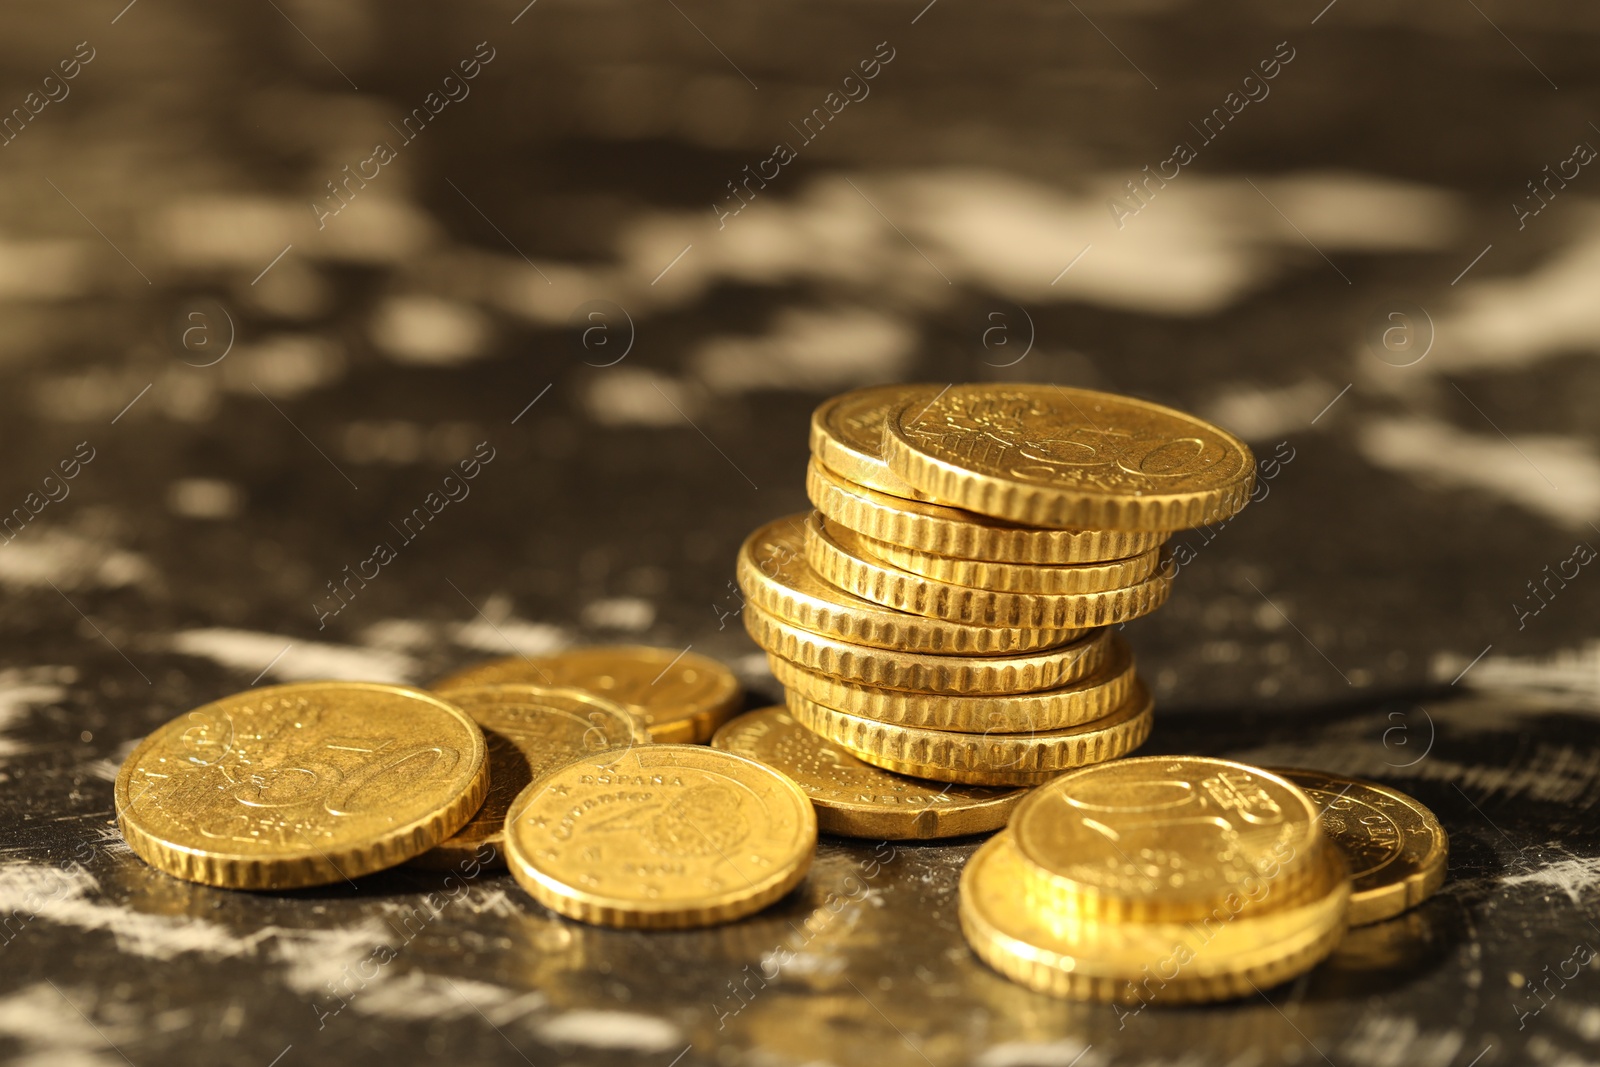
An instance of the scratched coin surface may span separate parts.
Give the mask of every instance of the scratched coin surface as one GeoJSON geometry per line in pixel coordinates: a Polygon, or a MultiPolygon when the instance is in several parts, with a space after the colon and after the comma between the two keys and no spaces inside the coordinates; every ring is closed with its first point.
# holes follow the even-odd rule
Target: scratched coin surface
{"type": "Polygon", "coordinates": [[[1206,915],[1229,894],[1240,894],[1258,911],[1298,899],[1327,846],[1314,807],[1304,792],[1278,775],[1244,764],[1212,758],[1155,756],[1117,761],[1062,775],[1041,788],[1019,808],[1011,824],[1019,849],[1040,874],[1029,881],[1036,900],[1060,912],[1110,919],[1192,919],[1206,915]]]}
{"type": "Polygon", "coordinates": [[[1051,527],[1135,530],[1176,530],[1225,520],[1247,504],[1256,472],[1252,453],[1240,439],[1196,417],[1151,402],[1099,392],[1048,385],[983,385],[953,385],[930,404],[910,402],[887,418],[883,451],[893,472],[924,493],[955,506],[1015,522],[1051,527]]]}
{"type": "Polygon", "coordinates": [[[740,685],[731,671],[716,661],[688,650],[621,645],[579,648],[541,656],[504,658],[473,666],[434,683],[435,690],[510,683],[582,688],[618,703],[645,720],[653,740],[664,743],[700,743],[709,740],[715,729],[737,709],[741,698],[740,685]]]}
{"type": "Polygon", "coordinates": [[[770,905],[799,883],[809,868],[816,845],[817,821],[810,799],[795,783],[773,768],[730,752],[693,745],[655,744],[580,759],[535,780],[514,803],[507,827],[507,856],[513,876],[535,898],[553,910],[580,921],[617,927],[683,928],[731,921],[770,905]]]}
{"type": "Polygon", "coordinates": [[[844,836],[877,839],[933,839],[992,831],[1002,827],[1027,790],[948,784],[891,773],[859,760],[847,750],[799,724],[784,707],[770,707],[740,715],[720,728],[711,745],[777,768],[794,781],[813,801],[820,830],[844,836]]]}
{"type": "Polygon", "coordinates": [[[1415,799],[1377,783],[1300,769],[1273,770],[1305,791],[1320,814],[1323,831],[1347,860],[1353,885],[1349,922],[1351,926],[1365,925],[1393,917],[1429,898],[1444,882],[1448,857],[1448,836],[1433,813],[1415,799]]]}
{"type": "Polygon", "coordinates": [[[853,483],[901,498],[914,498],[918,492],[890,470],[883,456],[883,431],[888,413],[914,403],[926,404],[938,394],[940,387],[925,385],[887,385],[859,389],[830,398],[817,407],[812,416],[810,432],[810,451],[827,469],[853,483]]]}
{"type": "Polygon", "coordinates": [[[415,865],[451,869],[471,860],[503,863],[504,826],[513,801],[535,777],[585,754],[591,755],[651,740],[643,720],[619,704],[580,689],[519,685],[503,685],[441,691],[437,695],[465,711],[483,730],[487,745],[491,787],[482,806],[457,833],[412,861],[415,865]]]}
{"type": "Polygon", "coordinates": [[[231,889],[284,889],[334,883],[404,862],[457,832],[483,803],[490,784],[485,739],[478,725],[461,709],[421,689],[376,683],[320,682],[257,688],[202,706],[160,727],[139,744],[124,763],[114,786],[118,825],[130,848],[148,863],[181,878],[231,889]]]}

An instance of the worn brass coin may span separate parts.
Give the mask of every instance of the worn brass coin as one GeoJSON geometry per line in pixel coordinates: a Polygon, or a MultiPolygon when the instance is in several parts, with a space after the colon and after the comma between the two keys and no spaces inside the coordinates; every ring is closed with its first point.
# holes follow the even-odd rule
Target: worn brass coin
{"type": "Polygon", "coordinates": [[[456,867],[473,859],[481,863],[503,863],[504,824],[513,801],[534,778],[577,757],[652,740],[643,720],[619,704],[580,689],[521,685],[501,685],[440,691],[437,695],[465,711],[484,730],[490,771],[490,790],[481,807],[457,833],[411,861],[415,865],[441,869],[456,867]]]}
{"type": "Polygon", "coordinates": [[[183,879],[236,889],[283,889],[334,883],[405,862],[458,831],[482,803],[490,785],[485,740],[478,726],[462,710],[419,688],[371,683],[316,682],[251,689],[200,707],[158,728],[134,749],[121,768],[114,789],[118,825],[128,846],[149,864],[183,879]]]}
{"type": "Polygon", "coordinates": [[[1347,860],[1353,884],[1348,924],[1359,927],[1393,917],[1429,898],[1445,881],[1448,856],[1448,836],[1432,812],[1413,798],[1377,783],[1300,769],[1273,770],[1305,791],[1320,814],[1323,831],[1347,860]]]}
{"type": "Polygon", "coordinates": [[[1030,899],[1056,913],[1109,921],[1181,921],[1204,917],[1231,894],[1250,900],[1252,911],[1271,909],[1301,900],[1328,847],[1311,801],[1299,788],[1278,775],[1232,761],[1189,756],[1154,756],[1115,762],[1060,776],[1020,806],[1011,824],[1019,848],[1037,872],[1029,881],[1030,899]]]}
{"type": "Polygon", "coordinates": [[[479,664],[448,676],[434,684],[435,691],[498,684],[531,684],[584,689],[619,703],[645,720],[653,740],[663,743],[703,743],[737,710],[742,695],[733,672],[713,659],[686,650],[621,645],[580,648],[535,657],[510,657],[479,664]]]}
{"type": "Polygon", "coordinates": [[[515,802],[507,826],[507,855],[513,877],[536,899],[558,913],[586,922],[616,927],[683,928],[731,921],[759,910],[789,892],[808,871],[816,845],[817,819],[807,794],[780,772],[742,756],[695,745],[655,744],[576,761],[535,780],[515,802]]]}
{"type": "Polygon", "coordinates": [[[814,409],[810,428],[810,448],[814,457],[830,470],[857,484],[901,497],[913,497],[918,493],[889,469],[882,453],[882,437],[887,414],[913,403],[927,404],[940,391],[938,386],[916,385],[887,385],[859,389],[830,398],[814,409]]]}
{"type": "Polygon", "coordinates": [[[833,523],[878,541],[928,553],[970,559],[1017,563],[1054,564],[1093,562],[1134,557],[1165,542],[1167,532],[1057,529],[1019,525],[935,502],[905,499],[850,482],[812,460],[807,469],[807,492],[814,505],[833,523]]]}
{"type": "Polygon", "coordinates": [[[1135,585],[1102,591],[1073,594],[1012,593],[978,589],[913,574],[873,556],[855,532],[828,524],[815,512],[806,523],[805,547],[808,562],[822,578],[857,596],[897,610],[975,625],[1069,628],[1115,625],[1149,613],[1163,604],[1171,591],[1171,568],[1162,568],[1135,585]]]}
{"type": "Polygon", "coordinates": [[[1008,656],[946,656],[902,652],[856,645],[811,633],[768,614],[748,604],[742,613],[747,631],[762,649],[820,673],[877,686],[936,693],[971,694],[1021,693],[1052,688],[1088,675],[1101,664],[1109,647],[1108,631],[1101,630],[1057,648],[1008,656]]]}
{"type": "Polygon", "coordinates": [[[844,836],[875,839],[934,839],[988,832],[1004,826],[1012,810],[1027,792],[1023,789],[954,785],[893,774],[858,759],[847,750],[797,723],[783,707],[770,707],[738,716],[720,728],[711,745],[781,770],[807,793],[815,807],[820,830],[844,836]]]}
{"type": "Polygon", "coordinates": [[[1020,733],[1067,728],[1106,716],[1125,702],[1135,683],[1134,659],[1125,641],[1113,634],[1109,639],[1104,661],[1091,673],[1057,688],[1019,694],[956,695],[902,690],[847,681],[830,674],[808,670],[779,656],[768,654],[771,671],[780,684],[821,705],[882,722],[972,733],[1020,733]]]}
{"type": "Polygon", "coordinates": [[[1003,733],[972,734],[887,724],[822,706],[791,690],[786,694],[790,711],[801,724],[844,747],[863,760],[890,771],[943,781],[991,785],[1039,785],[1073,768],[1115,759],[1138,747],[1150,735],[1153,702],[1141,684],[1137,685],[1123,705],[1104,718],[1066,729],[1019,734],[1003,733]]]}
{"type": "Polygon", "coordinates": [[[946,654],[989,654],[1033,651],[1057,646],[1083,635],[1083,629],[1049,629],[983,626],[944,621],[888,608],[846,592],[822,579],[806,561],[804,545],[805,513],[778,520],[756,530],[741,546],[737,564],[737,580],[749,603],[802,629],[848,642],[901,651],[946,654]]]}
{"type": "Polygon", "coordinates": [[[1254,458],[1244,442],[1199,418],[1147,401],[1100,392],[1049,385],[980,385],[951,386],[930,404],[911,402],[887,417],[883,448],[891,469],[913,487],[943,502],[1014,522],[1051,527],[1139,530],[1176,530],[1225,520],[1247,504],[1255,476],[1254,458]]]}
{"type": "Polygon", "coordinates": [[[1024,892],[1032,870],[1009,829],[986,842],[965,865],[960,884],[960,920],[964,935],[976,955],[1004,976],[1037,991],[1078,999],[1138,1006],[1117,1012],[1122,1021],[1147,1006],[1213,1001],[1253,994],[1303,973],[1334,950],[1343,932],[1350,887],[1338,854],[1329,849],[1321,863],[1316,892],[1297,904],[1263,914],[1232,908],[1233,900],[1197,922],[1077,923],[1032,903],[1024,892]]]}
{"type": "Polygon", "coordinates": [[[1055,594],[1093,593],[1135,585],[1154,573],[1161,555],[1160,548],[1153,548],[1137,556],[1121,560],[1064,565],[1018,564],[955,558],[924,552],[870,539],[851,531],[860,546],[873,557],[907,572],[954,585],[1004,592],[1055,594]]]}

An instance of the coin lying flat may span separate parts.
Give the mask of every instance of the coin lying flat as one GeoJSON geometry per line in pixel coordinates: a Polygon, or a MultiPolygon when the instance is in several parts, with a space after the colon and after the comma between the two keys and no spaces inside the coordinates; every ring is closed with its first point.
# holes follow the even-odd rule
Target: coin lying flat
{"type": "Polygon", "coordinates": [[[1060,687],[1019,694],[980,693],[973,696],[903,690],[843,680],[836,676],[806,668],[769,653],[770,669],[780,684],[823,706],[883,722],[970,733],[1018,733],[1060,729],[1085,723],[1109,714],[1126,701],[1136,681],[1132,652],[1120,637],[1112,633],[1103,662],[1091,672],[1060,687]]]}
{"type": "Polygon", "coordinates": [[[1320,814],[1323,831],[1347,859],[1353,885],[1348,924],[1359,927],[1393,917],[1429,898],[1445,881],[1448,856],[1448,836],[1432,812],[1415,799],[1380,784],[1307,770],[1281,769],[1274,771],[1304,790],[1320,814]]]}
{"type": "Polygon", "coordinates": [[[727,922],[755,912],[783,896],[802,880],[809,868],[816,844],[817,822],[811,802],[799,787],[772,767],[723,751],[693,745],[653,744],[576,761],[535,780],[515,802],[507,826],[507,858],[515,880],[544,905],[571,918],[610,927],[682,928],[727,922]]]}
{"type": "Polygon", "coordinates": [[[645,720],[654,741],[666,743],[697,743],[706,741],[737,708],[742,694],[736,677],[722,664],[691,651],[641,646],[597,646],[532,657],[512,657],[481,663],[435,682],[435,690],[502,684],[530,684],[584,689],[619,703],[645,720]]]}
{"type": "Polygon", "coordinates": [[[1325,854],[1313,892],[1303,901],[1272,912],[1252,913],[1225,904],[1201,921],[1063,924],[1054,912],[1034,906],[1024,893],[1031,868],[1008,829],[984,844],[966,864],[960,883],[960,919],[964,935],[976,955],[1005,976],[1037,991],[1080,999],[1145,1006],[1221,1000],[1251,994],[1304,973],[1333,950],[1344,930],[1350,888],[1339,855],[1331,849],[1325,854]]]}
{"type": "Polygon", "coordinates": [[[1004,826],[1012,810],[1027,793],[1024,789],[953,785],[893,774],[861,761],[845,749],[798,724],[783,707],[770,707],[738,716],[718,730],[711,745],[781,770],[806,792],[815,807],[820,830],[844,836],[877,839],[936,839],[991,831],[1004,826]]]}
{"type": "Polygon", "coordinates": [[[892,495],[912,498],[917,492],[890,470],[882,454],[883,430],[887,414],[914,402],[927,403],[938,393],[940,387],[924,385],[890,385],[864,388],[833,397],[819,405],[811,416],[810,451],[826,467],[852,482],[892,495]]]}
{"type": "Polygon", "coordinates": [[[1153,702],[1142,686],[1137,685],[1122,706],[1101,719],[1070,728],[1024,734],[1001,733],[971,734],[886,724],[821,706],[792,690],[786,694],[788,706],[796,720],[877,767],[918,777],[971,784],[1028,786],[1047,782],[1070,769],[1115,759],[1140,746],[1150,734],[1153,702]]]}
{"type": "Polygon", "coordinates": [[[256,688],[207,704],[165,724],[140,743],[124,762],[114,786],[118,825],[129,847],[149,864],[180,878],[226,888],[283,889],[334,883],[404,862],[457,832],[481,805],[490,785],[485,740],[478,726],[462,710],[419,688],[371,683],[319,682],[256,688]]]}
{"type": "Polygon", "coordinates": [[[1178,530],[1225,520],[1247,504],[1255,476],[1254,457],[1244,442],[1199,418],[1151,402],[1106,393],[1048,385],[983,385],[953,385],[930,404],[912,402],[887,417],[883,448],[891,470],[915,488],[943,502],[1013,522],[1052,527],[1140,530],[1178,530]]]}
{"type": "Polygon", "coordinates": [[[465,711],[484,730],[491,782],[486,800],[466,825],[449,838],[412,860],[413,865],[451,869],[465,862],[503,863],[504,824],[513,801],[534,778],[572,759],[651,740],[643,720],[616,703],[580,689],[519,685],[501,685],[440,691],[437,695],[465,711]]]}
{"type": "Polygon", "coordinates": [[[805,560],[804,533],[807,514],[783,518],[759,528],[744,542],[737,560],[737,580],[749,604],[808,631],[853,643],[903,651],[945,654],[986,654],[1030,651],[1057,646],[1082,635],[1082,629],[1049,629],[971,625],[930,618],[882,606],[839,589],[821,578],[805,560]]]}
{"type": "Polygon", "coordinates": [[[1117,761],[1060,776],[1020,806],[1011,824],[1018,848],[1037,872],[1029,881],[1030,898],[1056,914],[1089,916],[1101,921],[1181,921],[1202,918],[1230,895],[1243,896],[1256,911],[1299,899],[1330,848],[1318,824],[1316,808],[1301,790],[1278,775],[1232,761],[1188,756],[1159,756],[1117,761]]]}
{"type": "Polygon", "coordinates": [[[1135,585],[1101,591],[1072,594],[1019,593],[977,589],[908,572],[873,556],[856,533],[827,524],[819,512],[807,520],[805,539],[806,560],[822,578],[859,597],[899,610],[967,624],[1032,627],[1049,629],[1116,625],[1152,612],[1166,602],[1171,586],[1171,568],[1160,568],[1135,585]]]}
{"type": "Polygon", "coordinates": [[[872,556],[910,573],[956,585],[1002,592],[1053,594],[1091,593],[1134,585],[1148,578],[1156,569],[1161,553],[1157,547],[1129,559],[1077,564],[1017,564],[954,558],[901,547],[890,543],[875,541],[857,534],[857,542],[872,556]]]}
{"type": "Polygon", "coordinates": [[[874,540],[934,554],[967,559],[1040,564],[1080,563],[1129,558],[1159,546],[1168,536],[1166,532],[1056,529],[1019,525],[939,503],[902,498],[855,484],[812,460],[807,469],[807,492],[814,505],[831,521],[874,540]]]}

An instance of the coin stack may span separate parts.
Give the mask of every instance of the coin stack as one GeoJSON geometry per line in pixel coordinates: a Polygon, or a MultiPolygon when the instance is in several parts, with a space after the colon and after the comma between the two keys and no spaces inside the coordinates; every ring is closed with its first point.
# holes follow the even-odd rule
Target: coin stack
{"type": "Polygon", "coordinates": [[[1122,756],[1142,743],[1150,731],[1152,700],[1136,675],[1130,648],[1110,628],[1153,611],[1166,600],[1173,579],[1161,546],[1173,530],[1227,519],[1246,503],[1254,480],[1254,459],[1242,441],[1190,415],[1135,399],[1053,385],[977,385],[866,388],[828,400],[812,416],[807,488],[816,511],[771,522],[747,538],[737,560],[745,626],[767,655],[795,720],[870,764],[900,774],[963,784],[1033,786],[1071,769],[1122,756]]]}

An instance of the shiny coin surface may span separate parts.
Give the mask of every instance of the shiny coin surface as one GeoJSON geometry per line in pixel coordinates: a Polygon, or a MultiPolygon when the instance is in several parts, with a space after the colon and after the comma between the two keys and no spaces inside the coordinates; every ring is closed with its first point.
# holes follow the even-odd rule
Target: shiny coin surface
{"type": "Polygon", "coordinates": [[[875,839],[934,839],[993,831],[1004,826],[1012,810],[1027,792],[1023,789],[954,785],[894,774],[859,760],[847,750],[798,724],[783,707],[771,707],[740,715],[720,728],[711,745],[774,767],[790,777],[813,800],[820,829],[837,835],[875,839]]]}
{"type": "Polygon", "coordinates": [[[723,751],[692,745],[655,744],[625,750],[615,757],[584,758],[535,780],[515,802],[507,826],[507,855],[513,877],[536,899],[558,913],[586,922],[617,927],[682,928],[727,922],[755,912],[783,896],[804,878],[815,851],[817,823],[811,801],[797,785],[772,767],[723,751]]]}
{"type": "Polygon", "coordinates": [[[1160,549],[1154,548],[1130,559],[1064,565],[1018,564],[955,558],[924,552],[870,539],[856,534],[857,541],[870,555],[905,571],[950,584],[1000,592],[1063,594],[1100,592],[1139,584],[1154,573],[1161,555],[1160,549]]]}
{"type": "Polygon", "coordinates": [[[973,953],[1000,973],[1029,988],[1059,996],[1131,1005],[1121,1019],[1148,1006],[1213,1001],[1254,994],[1305,972],[1334,950],[1343,932],[1350,888],[1339,855],[1330,849],[1320,866],[1314,890],[1303,902],[1264,914],[1244,911],[1241,897],[1229,901],[1198,922],[1073,923],[1033,904],[1024,893],[1032,868],[1007,830],[983,844],[964,868],[960,886],[960,922],[973,953]]]}
{"type": "Polygon", "coordinates": [[[758,529],[742,544],[737,563],[737,580],[748,604],[808,631],[852,643],[907,652],[946,654],[985,654],[1025,652],[1058,646],[1083,634],[1083,629],[1045,629],[1026,627],[996,627],[949,622],[887,608],[844,591],[821,578],[805,559],[805,513],[774,521],[758,529]]]}
{"type": "Polygon", "coordinates": [[[970,734],[888,724],[824,707],[791,690],[787,694],[788,708],[801,724],[849,750],[859,758],[889,771],[942,781],[989,785],[1037,785],[1061,775],[1064,771],[1117,758],[1138,747],[1150,735],[1153,702],[1142,686],[1136,686],[1123,705],[1102,719],[1065,729],[1021,734],[1004,733],[970,734]]]}
{"type": "Polygon", "coordinates": [[[1136,585],[1102,591],[1074,594],[1015,593],[976,589],[907,572],[873,556],[855,532],[827,524],[819,512],[807,519],[805,541],[807,561],[822,578],[854,595],[897,610],[968,624],[1053,629],[1114,625],[1148,614],[1166,602],[1171,586],[1170,568],[1161,568],[1136,585]]]}
{"type": "Polygon", "coordinates": [[[700,743],[708,740],[717,727],[736,711],[742,695],[734,673],[716,661],[688,650],[623,645],[580,648],[543,656],[507,658],[486,662],[451,675],[433,684],[435,690],[513,683],[582,688],[618,703],[645,720],[654,741],[665,743],[700,743]]]}
{"type": "Polygon", "coordinates": [[[284,889],[335,883],[404,862],[457,832],[481,805],[490,786],[485,741],[480,728],[459,708],[421,689],[372,683],[320,682],[255,688],[200,707],[160,727],[136,747],[121,768],[114,789],[118,825],[129,847],[152,866],[187,880],[236,889],[284,889]]]}
{"type": "Polygon", "coordinates": [[[1252,910],[1274,908],[1300,899],[1323,854],[1331,851],[1319,826],[1316,809],[1303,791],[1280,776],[1234,761],[1186,756],[1156,756],[1114,762],[1060,776],[1020,806],[1011,824],[1019,849],[1038,872],[1030,881],[1032,898],[1055,913],[1104,920],[1195,920],[1208,914],[1230,894],[1253,901],[1252,910]]]}
{"type": "Polygon", "coordinates": [[[469,861],[503,863],[504,824],[513,801],[534,778],[577,757],[651,741],[643,720],[616,703],[581,689],[518,685],[501,685],[440,691],[437,695],[465,711],[484,730],[490,771],[490,790],[481,807],[457,833],[412,861],[414,865],[451,869],[469,861]]]}
{"type": "Polygon", "coordinates": [[[937,395],[940,387],[923,385],[890,385],[864,388],[833,397],[819,405],[812,414],[809,446],[814,457],[830,470],[854,483],[897,496],[912,497],[917,492],[890,470],[882,453],[883,428],[888,413],[919,401],[925,404],[937,395]]]}
{"type": "Polygon", "coordinates": [[[887,418],[883,450],[892,470],[915,488],[943,502],[1018,523],[1051,527],[1140,530],[1176,530],[1225,520],[1247,504],[1256,473],[1253,455],[1241,440],[1199,418],[1148,401],[1059,385],[953,385],[931,404],[910,402],[887,418]]]}
{"type": "Polygon", "coordinates": [[[807,469],[807,493],[815,506],[831,521],[871,539],[929,553],[966,559],[1041,564],[1095,562],[1133,557],[1161,545],[1168,536],[1167,532],[1057,529],[1019,525],[931,501],[905,499],[850,482],[812,460],[807,469]]]}
{"type": "Polygon", "coordinates": [[[1102,664],[1109,648],[1109,631],[1101,629],[1057,648],[1008,656],[946,656],[901,652],[851,644],[811,633],[746,604],[743,617],[747,631],[762,649],[820,673],[877,686],[936,693],[967,694],[1019,693],[1052,688],[1089,675],[1102,664]]]}
{"type": "Polygon", "coordinates": [[[1322,830],[1346,858],[1353,884],[1349,925],[1362,926],[1392,917],[1426,900],[1444,883],[1448,857],[1448,836],[1432,812],[1416,800],[1396,790],[1371,782],[1300,769],[1275,769],[1276,773],[1303,789],[1321,815],[1322,830]]]}
{"type": "Polygon", "coordinates": [[[1125,702],[1136,683],[1133,656],[1125,641],[1112,633],[1103,662],[1087,675],[1059,687],[1026,693],[960,695],[902,690],[847,681],[833,675],[811,670],[772,654],[768,657],[771,671],[780,684],[826,707],[889,723],[971,733],[1022,733],[1071,727],[1108,715],[1125,702]]]}

